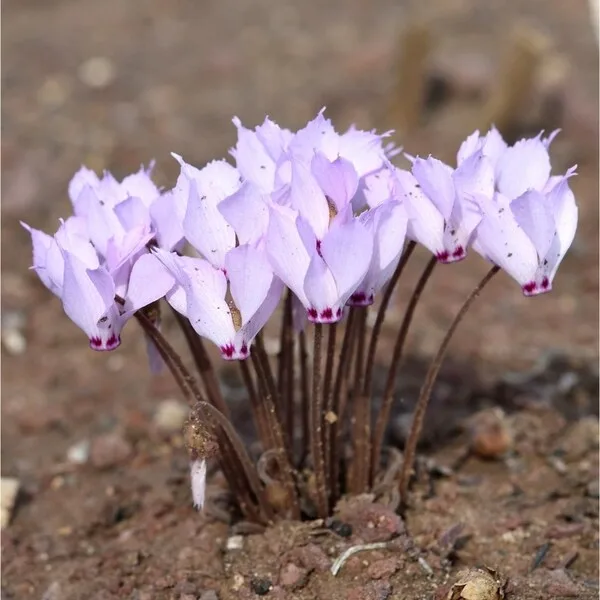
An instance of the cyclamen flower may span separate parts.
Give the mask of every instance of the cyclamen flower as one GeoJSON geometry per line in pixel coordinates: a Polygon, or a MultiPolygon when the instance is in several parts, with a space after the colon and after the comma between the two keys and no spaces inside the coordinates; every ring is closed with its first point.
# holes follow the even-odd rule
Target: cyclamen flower
{"type": "Polygon", "coordinates": [[[266,323],[278,304],[283,288],[282,282],[274,275],[263,253],[248,244],[231,249],[225,256],[223,269],[216,268],[204,259],[181,256],[156,249],[155,254],[175,278],[176,284],[166,295],[167,301],[179,312],[186,317],[199,335],[208,338],[219,347],[222,357],[228,360],[240,360],[248,357],[253,339],[266,323]]]}
{"type": "Polygon", "coordinates": [[[473,248],[485,258],[499,266],[521,285],[524,295],[531,296],[550,291],[559,265],[573,241],[577,227],[578,211],[574,196],[568,185],[568,179],[576,172],[574,167],[561,177],[549,179],[543,191],[531,190],[512,200],[497,192],[493,200],[480,196],[478,200],[484,212],[484,216],[476,232],[473,248]]]}
{"type": "Polygon", "coordinates": [[[62,300],[65,312],[88,336],[91,348],[95,350],[113,350],[121,344],[120,334],[125,322],[138,310],[162,297],[173,286],[174,280],[151,254],[140,256],[130,268],[116,261],[112,269],[101,263],[95,248],[86,237],[87,225],[81,217],[72,217],[62,223],[54,237],[23,224],[32,236],[33,250],[33,267],[46,287],[62,300]],[[124,301],[123,305],[118,304],[115,300],[117,293],[124,301]]]}
{"type": "MultiPolygon", "coordinates": [[[[490,197],[494,194],[494,171],[492,162],[479,150],[467,158],[455,169],[430,156],[426,159],[415,157],[412,167],[412,173],[422,192],[436,207],[443,219],[443,250],[436,253],[439,262],[448,263],[464,259],[472,236],[482,217],[481,209],[473,199],[474,195],[490,197]]],[[[412,206],[419,201],[409,194],[408,204],[412,206]]]]}

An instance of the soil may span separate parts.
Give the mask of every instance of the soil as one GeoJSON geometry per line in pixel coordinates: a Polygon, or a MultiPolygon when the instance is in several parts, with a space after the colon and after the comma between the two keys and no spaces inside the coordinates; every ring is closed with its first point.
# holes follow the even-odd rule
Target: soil
{"type": "MultiPolygon", "coordinates": [[[[437,2],[432,3],[349,0],[317,3],[271,0],[204,2],[23,0],[4,4],[3,52],[2,223],[2,476],[18,479],[21,488],[2,540],[2,599],[130,599],[327,598],[458,598],[463,569],[489,567],[470,576],[491,579],[508,599],[598,597],[598,55],[585,1],[437,2]],[[268,115],[291,128],[302,125],[325,104],[336,125],[387,128],[401,35],[412,21],[428,22],[434,34],[429,95],[421,124],[397,139],[410,153],[430,153],[450,161],[492,88],[513,24],[525,21],[548,35],[554,47],[547,56],[567,61],[555,111],[540,126],[564,129],[551,151],[557,172],[578,162],[579,174],[572,184],[580,206],[579,234],[556,279],[553,293],[534,299],[523,299],[516,285],[500,274],[489,286],[458,331],[432,401],[414,491],[403,522],[381,498],[344,499],[333,523],[280,523],[261,533],[248,533],[218,519],[217,505],[201,515],[191,507],[187,460],[177,426],[156,415],[178,392],[168,376],[149,377],[143,338],[131,324],[117,353],[88,352],[84,335],[67,320],[59,304],[29,270],[31,247],[19,219],[51,232],[69,210],[66,183],[81,163],[123,175],[156,157],[158,182],[171,185],[179,169],[168,153],[174,150],[196,165],[225,154],[234,141],[233,114],[253,125],[268,115]],[[352,555],[334,577],[330,571],[333,561],[352,545],[376,542],[386,545],[352,555]]],[[[454,312],[488,267],[474,255],[459,265],[439,268],[423,298],[409,340],[410,355],[399,378],[397,407],[390,426],[389,444],[401,446],[422,374],[454,312]]],[[[428,256],[419,251],[399,288],[380,349],[379,364],[384,371],[405,300],[428,256]]],[[[227,388],[243,424],[244,403],[224,371],[227,388]]],[[[215,497],[221,488],[218,473],[210,479],[209,496],[215,497]]],[[[177,336],[169,320],[165,331],[177,336]]]]}

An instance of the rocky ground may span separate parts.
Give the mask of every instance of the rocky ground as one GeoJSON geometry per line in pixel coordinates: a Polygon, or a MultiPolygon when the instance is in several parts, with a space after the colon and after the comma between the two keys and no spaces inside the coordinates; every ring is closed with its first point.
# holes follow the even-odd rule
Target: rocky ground
{"type": "MultiPolygon", "coordinates": [[[[23,1],[4,5],[2,135],[2,476],[19,482],[13,503],[3,478],[3,513],[10,522],[2,534],[2,598],[107,599],[347,598],[459,598],[477,584],[512,599],[598,597],[598,54],[584,1],[533,0],[483,4],[465,0],[430,3],[350,0],[316,4],[269,0],[205,2],[23,1]],[[577,237],[549,295],[527,300],[504,274],[492,282],[459,330],[434,397],[425,434],[419,480],[405,521],[368,497],[342,502],[333,523],[282,523],[260,534],[247,535],[191,508],[185,455],[179,432],[182,410],[170,377],[149,378],[142,337],[133,324],[126,327],[123,348],[106,355],[88,351],[85,338],[64,316],[59,304],[29,271],[30,243],[18,220],[53,231],[59,216],[68,214],[67,182],[81,163],[123,175],[156,157],[158,182],[171,186],[179,169],[168,153],[175,150],[194,164],[224,155],[234,142],[233,114],[253,126],[267,115],[292,128],[302,125],[325,104],[336,125],[390,128],[398,111],[398,54],[404,34],[414,22],[426,23],[431,32],[427,93],[419,122],[396,139],[411,153],[432,153],[448,160],[485,110],[486,98],[496,90],[501,61],[516,22],[547,35],[544,72],[522,111],[528,118],[517,126],[564,129],[551,151],[557,172],[577,162],[580,175],[572,182],[582,214],[577,237]],[[333,576],[332,564],[347,548],[367,542],[381,545],[352,555],[333,576]],[[460,574],[477,565],[491,570],[460,574]]],[[[409,343],[411,354],[399,381],[401,403],[390,426],[392,443],[401,443],[422,373],[453,313],[487,266],[472,256],[465,263],[438,269],[418,311],[409,343]]],[[[379,358],[383,369],[406,298],[427,256],[420,252],[401,283],[379,358]]]]}

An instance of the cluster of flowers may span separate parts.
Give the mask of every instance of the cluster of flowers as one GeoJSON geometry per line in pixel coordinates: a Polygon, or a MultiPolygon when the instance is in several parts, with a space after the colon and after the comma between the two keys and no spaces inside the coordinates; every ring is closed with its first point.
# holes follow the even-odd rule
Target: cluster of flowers
{"type": "Polygon", "coordinates": [[[26,225],[33,241],[33,267],[45,285],[62,300],[65,312],[88,336],[93,350],[111,350],[119,346],[121,328],[135,311],[163,297],[191,322],[198,334],[216,343],[225,359],[246,359],[252,341],[277,306],[285,285],[293,292],[299,329],[306,320],[327,324],[341,319],[346,306],[369,305],[394,271],[407,239],[423,244],[444,264],[464,259],[470,247],[513,277],[528,296],[550,291],[557,268],[575,236],[578,210],[568,183],[576,168],[552,177],[548,148],[554,136],[524,139],[509,147],[494,127],[485,136],[475,132],[459,147],[456,169],[432,157],[409,157],[411,170],[396,168],[390,159],[400,151],[384,141],[386,136],[353,128],[339,135],[322,112],[295,134],[267,119],[252,132],[235,119],[239,139],[231,152],[236,166],[218,159],[198,170],[174,154],[182,169],[174,189],[160,191],[151,180],[151,166],[118,182],[107,172],[101,179],[85,167],[75,174],[68,189],[74,212],[52,237],[26,225]],[[182,255],[186,241],[198,252],[194,257],[182,255]]]}

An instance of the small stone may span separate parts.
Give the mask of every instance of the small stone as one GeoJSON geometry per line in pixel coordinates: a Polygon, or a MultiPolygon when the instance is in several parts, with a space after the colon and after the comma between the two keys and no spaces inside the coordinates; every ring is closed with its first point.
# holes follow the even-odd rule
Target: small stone
{"type": "Polygon", "coordinates": [[[62,106],[66,101],[69,95],[69,88],[68,84],[63,78],[49,77],[44,82],[38,90],[37,95],[38,103],[42,106],[49,109],[56,109],[62,106]]]}
{"type": "Polygon", "coordinates": [[[600,496],[600,491],[599,489],[600,483],[598,479],[594,479],[596,480],[590,481],[586,487],[586,494],[590,497],[595,498],[599,498],[600,496]]]}
{"type": "Polygon", "coordinates": [[[228,538],[226,542],[226,549],[229,551],[234,551],[241,550],[244,544],[244,540],[243,536],[239,535],[235,535],[228,538]]]}
{"type": "Polygon", "coordinates": [[[18,493],[20,485],[18,480],[14,478],[2,477],[0,483],[0,528],[4,530],[10,521],[18,493]]]}
{"type": "Polygon", "coordinates": [[[351,536],[353,532],[352,526],[337,519],[328,519],[325,524],[329,529],[341,537],[347,538],[351,536]]]}
{"type": "Polygon", "coordinates": [[[219,600],[219,596],[215,590],[206,590],[200,595],[199,600],[219,600]]]}
{"type": "Polygon", "coordinates": [[[79,77],[83,83],[92,88],[99,89],[105,88],[112,83],[116,75],[116,70],[112,61],[106,57],[99,56],[90,58],[80,65],[78,72],[79,77]]]}
{"type": "Polygon", "coordinates": [[[300,567],[294,563],[289,563],[281,569],[279,580],[279,583],[283,588],[296,589],[303,587],[306,583],[308,576],[308,570],[300,567]]]}
{"type": "Polygon", "coordinates": [[[561,597],[564,598],[576,598],[581,597],[581,588],[574,582],[570,578],[566,572],[562,569],[548,571],[548,580],[545,586],[545,591],[553,598],[561,597]]]}
{"type": "Polygon", "coordinates": [[[6,351],[11,355],[17,356],[24,354],[27,348],[27,342],[23,333],[18,329],[10,328],[12,329],[4,329],[3,327],[1,336],[2,338],[2,343],[6,351]]]}
{"type": "Polygon", "coordinates": [[[400,560],[396,557],[391,557],[389,558],[381,559],[374,562],[367,568],[367,575],[372,579],[388,579],[400,568],[400,560]]]}
{"type": "Polygon", "coordinates": [[[472,423],[470,445],[471,450],[476,456],[486,459],[495,459],[505,454],[510,448],[512,444],[512,437],[508,429],[503,411],[497,408],[489,409],[476,415],[472,423]]]}
{"type": "Polygon", "coordinates": [[[131,444],[118,434],[114,433],[109,433],[96,437],[91,444],[90,457],[91,463],[95,468],[102,469],[108,469],[126,461],[132,455],[133,449],[131,444]]]}
{"type": "Polygon", "coordinates": [[[244,578],[240,573],[236,573],[233,577],[233,583],[232,587],[233,591],[239,591],[242,587],[244,584],[244,578]]]}
{"type": "Polygon", "coordinates": [[[185,404],[173,399],[168,399],[163,401],[158,406],[153,421],[157,428],[165,432],[170,433],[177,432],[181,430],[186,419],[189,413],[189,409],[185,404]]]}
{"type": "Polygon", "coordinates": [[[272,583],[269,579],[263,578],[253,578],[250,583],[250,587],[253,592],[258,595],[263,596],[267,594],[272,588],[272,583]]]}
{"type": "Polygon", "coordinates": [[[88,461],[90,453],[90,444],[89,440],[83,440],[71,446],[67,451],[67,460],[74,464],[84,464],[88,461]]]}
{"type": "Polygon", "coordinates": [[[63,589],[58,581],[54,581],[46,590],[42,596],[42,600],[60,600],[63,596],[63,589]]]}
{"type": "Polygon", "coordinates": [[[582,459],[588,452],[597,452],[599,441],[599,425],[597,417],[585,417],[571,425],[567,431],[557,444],[557,449],[560,450],[561,456],[565,462],[570,462],[582,459]]]}

